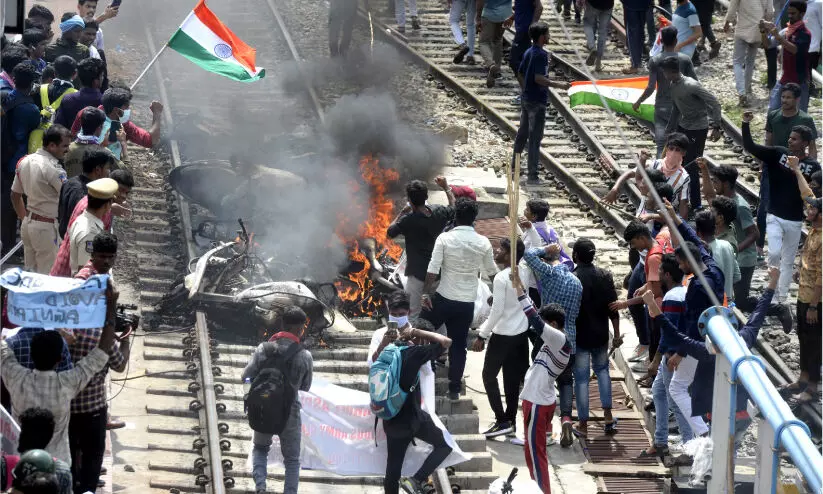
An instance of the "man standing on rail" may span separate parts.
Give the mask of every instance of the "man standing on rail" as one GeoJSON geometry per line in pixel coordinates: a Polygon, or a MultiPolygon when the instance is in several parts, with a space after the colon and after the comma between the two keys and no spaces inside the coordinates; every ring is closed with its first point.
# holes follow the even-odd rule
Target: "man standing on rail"
{"type": "Polygon", "coordinates": [[[512,0],[476,0],[476,24],[480,30],[479,49],[485,66],[488,70],[486,82],[486,86],[490,88],[495,86],[496,80],[501,74],[502,54],[502,45],[504,30],[512,15],[512,0]]]}
{"type": "Polygon", "coordinates": [[[703,155],[707,136],[713,141],[719,139],[721,135],[720,127],[721,123],[721,106],[714,94],[705,88],[696,80],[683,75],[680,70],[680,63],[676,57],[669,57],[660,62],[665,78],[671,83],[671,95],[673,103],[672,114],[667,129],[667,133],[676,131],[686,135],[690,144],[682,163],[690,177],[690,207],[695,210],[701,208],[700,179],[696,158],[703,155]],[[709,129],[713,130],[709,137],[709,129]]]}
{"type": "MultiPolygon", "coordinates": [[[[697,81],[697,77],[690,57],[676,50],[678,30],[673,26],[667,26],[660,31],[662,47],[662,52],[651,57],[648,63],[649,74],[647,87],[638,99],[633,105],[634,111],[638,112],[641,104],[656,91],[654,110],[654,117],[655,139],[657,146],[657,159],[661,157],[669,135],[667,129],[671,118],[673,106],[671,94],[671,84],[664,75],[661,65],[662,61],[670,57],[676,57],[680,65],[680,73],[697,81]]],[[[688,149],[683,149],[684,154],[688,149]]]]}
{"type": "Polygon", "coordinates": [[[652,4],[652,0],[621,0],[623,4],[624,16],[624,23],[626,30],[627,42],[630,59],[630,65],[622,70],[622,73],[628,75],[637,74],[640,69],[642,61],[642,56],[647,51],[644,43],[645,31],[645,26],[647,13],[652,4]]]}
{"type": "Polygon", "coordinates": [[[475,65],[475,46],[477,29],[477,25],[475,21],[477,4],[475,0],[449,0],[449,22],[453,37],[458,46],[458,50],[453,59],[453,63],[458,64],[465,62],[469,65],[475,65]],[[465,10],[466,28],[466,38],[463,37],[462,28],[460,24],[461,16],[465,10]]]}
{"type": "Polygon", "coordinates": [[[468,332],[474,316],[474,306],[479,282],[478,273],[483,272],[491,278],[499,271],[494,262],[492,247],[488,239],[475,231],[473,225],[478,213],[478,202],[465,198],[459,198],[455,205],[455,222],[457,226],[451,230],[440,234],[436,240],[428,267],[421,300],[423,310],[420,316],[437,328],[444,324],[452,343],[449,349],[449,398],[453,401],[458,400],[462,389],[462,379],[466,361],[468,332]],[[433,288],[438,274],[441,278],[435,294],[433,288]]]}
{"type": "Polygon", "coordinates": [[[816,198],[809,187],[800,166],[800,161],[795,157],[788,157],[788,164],[795,174],[801,194],[806,203],[806,219],[811,225],[804,245],[798,278],[799,286],[797,305],[797,333],[800,345],[800,375],[797,382],[786,385],[780,390],[783,396],[795,395],[794,400],[799,404],[816,402],[818,400],[821,375],[821,311],[823,307],[821,300],[823,277],[821,270],[822,257],[821,252],[821,232],[823,208],[820,198],[816,198]]]}
{"type": "Polygon", "coordinates": [[[589,54],[586,60],[586,65],[590,66],[594,65],[596,73],[602,71],[602,59],[608,37],[608,33],[614,4],[614,0],[587,0],[583,20],[589,54]]]}
{"type": "Polygon", "coordinates": [[[702,188],[707,201],[711,202],[718,194],[733,199],[737,206],[737,214],[733,223],[737,240],[737,259],[741,274],[741,279],[734,287],[734,299],[738,307],[747,312],[754,309],[754,304],[749,300],[749,296],[753,274],[757,263],[757,253],[755,244],[760,235],[759,229],[752,216],[750,205],[741,195],[736,192],[736,183],[738,176],[737,168],[727,165],[720,165],[709,171],[707,160],[699,158],[698,163],[700,167],[703,183],[702,188]]]}
{"type": "Polygon", "coordinates": [[[820,164],[808,156],[806,151],[813,132],[808,127],[800,125],[793,128],[789,138],[788,148],[780,146],[762,146],[754,143],[751,136],[750,123],[753,118],[753,113],[748,111],[743,114],[741,127],[744,149],[763,162],[763,166],[768,169],[769,179],[766,230],[769,247],[769,266],[780,266],[781,277],[775,296],[778,305],[775,309],[778,315],[785,320],[791,321],[790,308],[785,305],[792,276],[794,262],[802,232],[803,202],[794,174],[787,166],[789,156],[798,157],[800,170],[808,180],[812,174],[821,169],[820,164]]]}
{"type": "MultiPolygon", "coordinates": [[[[313,360],[310,352],[301,346],[301,341],[308,323],[308,319],[304,311],[296,306],[286,307],[281,316],[283,330],[275,334],[269,342],[261,343],[254,352],[251,360],[244,370],[242,376],[243,380],[254,379],[263,371],[286,359],[290,364],[285,374],[295,390],[308,391],[311,387],[313,372],[313,360]]],[[[294,401],[282,432],[278,434],[285,470],[283,494],[297,494],[299,482],[301,441],[302,432],[301,425],[299,393],[296,392],[294,401]]],[[[266,484],[268,453],[271,447],[274,434],[254,431],[253,436],[252,465],[252,474],[258,494],[266,492],[266,484]]]]}
{"type": "MultiPolygon", "coordinates": [[[[570,83],[553,81],[548,78],[548,68],[551,54],[543,49],[548,40],[549,34],[548,26],[544,21],[530,25],[529,34],[533,44],[525,53],[518,69],[518,78],[522,77],[523,83],[520,123],[514,142],[512,165],[516,156],[524,151],[528,142],[528,152],[527,167],[528,171],[527,184],[532,185],[540,185],[542,181],[538,177],[538,163],[541,152],[541,142],[544,134],[545,118],[549,94],[548,88],[553,87],[561,89],[569,89],[570,83]]],[[[514,178],[519,181],[519,176],[514,178]]]]}
{"type": "Polygon", "coordinates": [[[36,152],[25,157],[19,162],[11,189],[11,196],[14,209],[22,223],[21,232],[24,248],[24,262],[27,269],[42,274],[47,274],[56,257],[58,246],[58,234],[56,222],[58,211],[58,202],[60,191],[66,179],[65,173],[58,161],[64,156],[69,145],[70,137],[68,129],[59,125],[53,125],[44,133],[43,147],[36,152]],[[28,202],[22,201],[25,195],[28,202]]]}

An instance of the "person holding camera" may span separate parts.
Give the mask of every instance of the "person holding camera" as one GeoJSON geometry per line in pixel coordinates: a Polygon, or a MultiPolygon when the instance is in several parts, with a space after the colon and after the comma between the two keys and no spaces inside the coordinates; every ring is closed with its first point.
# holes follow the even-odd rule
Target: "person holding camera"
{"type": "MultiPolygon", "coordinates": [[[[75,492],[94,492],[97,488],[105,450],[106,430],[124,427],[124,422],[109,422],[107,411],[106,375],[109,368],[121,373],[125,370],[130,354],[130,343],[128,338],[133,327],[117,335],[116,340],[107,352],[109,357],[107,363],[101,371],[97,372],[85,388],[71,401],[71,416],[69,424],[69,436],[72,459],[72,474],[76,485],[80,486],[75,492]],[[77,461],[78,457],[82,457],[82,463],[77,461]]],[[[116,235],[103,231],[96,234],[87,249],[91,257],[74,277],[80,279],[87,279],[96,274],[109,274],[116,258],[118,244],[116,235]]],[[[97,346],[102,333],[102,328],[74,330],[68,337],[72,359],[76,363],[97,346]]],[[[89,187],[91,192],[93,182],[89,187]]]]}

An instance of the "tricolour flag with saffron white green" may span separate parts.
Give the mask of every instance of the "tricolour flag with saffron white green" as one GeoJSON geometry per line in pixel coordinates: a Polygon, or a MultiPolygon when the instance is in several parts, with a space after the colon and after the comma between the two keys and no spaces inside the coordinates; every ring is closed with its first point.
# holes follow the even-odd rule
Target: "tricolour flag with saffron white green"
{"type": "Polygon", "coordinates": [[[603,100],[612,110],[652,122],[654,121],[654,111],[656,91],[640,105],[639,111],[634,111],[632,105],[644,91],[648,83],[648,77],[631,78],[604,80],[599,80],[596,84],[590,81],[580,81],[572,82],[568,94],[570,98],[570,106],[587,105],[604,106],[603,100]]]}
{"type": "Polygon", "coordinates": [[[241,40],[226,26],[218,18],[206,5],[204,0],[200,0],[195,8],[186,18],[168,42],[168,46],[204,69],[238,81],[249,82],[265,77],[265,70],[255,66],[256,51],[241,40]]]}

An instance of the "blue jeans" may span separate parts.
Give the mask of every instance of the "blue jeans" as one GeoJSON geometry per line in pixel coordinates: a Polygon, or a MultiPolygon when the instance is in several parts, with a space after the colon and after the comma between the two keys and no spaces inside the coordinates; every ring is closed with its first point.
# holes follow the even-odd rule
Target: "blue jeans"
{"type": "MultiPolygon", "coordinates": [[[[640,345],[648,346],[650,342],[650,336],[646,324],[647,320],[645,306],[642,304],[637,304],[629,307],[629,311],[636,329],[636,332],[640,345]]],[[[628,285],[628,297],[632,297],[635,291],[642,286],[646,282],[645,278],[644,265],[638,262],[631,274],[628,285]]]]}
{"type": "Polygon", "coordinates": [[[687,419],[682,413],[674,401],[670,399],[668,390],[673,374],[666,365],[668,357],[664,357],[661,362],[658,368],[658,372],[652,386],[652,393],[656,414],[654,438],[654,446],[664,446],[668,444],[668,416],[670,408],[674,413],[683,442],[684,443],[690,440],[694,437],[687,419]]]}
{"type": "Polygon", "coordinates": [[[587,49],[591,51],[596,49],[597,59],[602,58],[608,37],[608,33],[612,14],[612,9],[604,10],[599,10],[587,4],[583,18],[584,28],[587,42],[587,49]]]}
{"type": "Polygon", "coordinates": [[[528,174],[528,178],[536,179],[538,171],[538,162],[540,155],[540,146],[544,133],[546,110],[546,104],[522,100],[521,105],[521,110],[520,125],[514,143],[514,149],[512,159],[512,163],[514,163],[514,156],[522,153],[528,141],[528,157],[527,162],[528,174]]]}
{"type": "MultiPolygon", "coordinates": [[[[285,469],[284,494],[297,494],[298,490],[300,467],[301,437],[301,421],[298,407],[294,407],[284,430],[279,436],[281,452],[285,469]]],[[[252,465],[252,474],[257,490],[266,490],[266,483],[268,454],[272,444],[273,434],[254,431],[253,436],[252,465]]]]}
{"type": "MultiPolygon", "coordinates": [[[[772,89],[770,93],[769,107],[768,112],[781,108],[781,92],[783,85],[778,81],[772,89]]],[[[806,112],[808,111],[809,97],[809,85],[808,80],[800,85],[801,89],[801,94],[798,106],[800,110],[806,112]]]]}
{"type": "Polygon", "coordinates": [[[636,68],[642,68],[642,63],[641,58],[645,50],[644,42],[645,32],[645,26],[647,10],[624,10],[629,51],[631,62],[631,67],[636,68]]]}
{"type": "MultiPolygon", "coordinates": [[[[556,383],[559,393],[558,403],[560,408],[561,419],[564,417],[571,417],[572,413],[574,376],[573,370],[575,366],[576,354],[572,354],[566,367],[556,379],[556,383]]],[[[585,382],[588,383],[588,375],[585,382]]],[[[588,395],[586,391],[586,396],[588,395]]]]}
{"type": "Polygon", "coordinates": [[[573,369],[576,401],[579,422],[588,421],[589,415],[589,394],[588,389],[590,369],[593,369],[597,378],[599,394],[603,409],[612,409],[612,399],[611,382],[609,372],[608,344],[599,347],[591,349],[577,348],[573,369]]]}

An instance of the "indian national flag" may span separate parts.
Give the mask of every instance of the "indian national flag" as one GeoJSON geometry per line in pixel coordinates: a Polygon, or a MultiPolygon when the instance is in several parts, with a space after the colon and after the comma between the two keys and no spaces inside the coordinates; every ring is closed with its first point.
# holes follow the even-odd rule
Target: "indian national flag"
{"type": "Polygon", "coordinates": [[[639,112],[635,112],[632,108],[633,104],[644,91],[648,83],[648,77],[631,78],[604,80],[600,80],[595,83],[588,81],[580,81],[572,82],[568,94],[570,98],[570,106],[574,107],[578,105],[589,105],[604,106],[603,99],[608,107],[615,111],[653,122],[656,91],[640,105],[639,112]]]}
{"type": "Polygon", "coordinates": [[[200,0],[195,8],[186,18],[168,42],[168,46],[204,69],[238,81],[249,82],[265,77],[265,70],[255,66],[256,51],[241,40],[226,26],[218,18],[206,5],[204,0],[200,0]]]}

